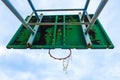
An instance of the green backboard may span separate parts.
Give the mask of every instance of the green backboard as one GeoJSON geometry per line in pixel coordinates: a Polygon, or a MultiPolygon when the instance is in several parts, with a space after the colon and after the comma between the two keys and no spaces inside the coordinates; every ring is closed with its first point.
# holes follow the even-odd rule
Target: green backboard
{"type": "MultiPolygon", "coordinates": [[[[36,35],[33,41],[32,45],[28,46],[27,42],[30,37],[31,34],[29,30],[27,30],[22,24],[11,40],[8,44],[7,47],[8,49],[12,48],[17,49],[24,49],[28,48],[35,49],[52,49],[56,48],[69,49],[74,49],[72,48],[81,49],[85,49],[89,48],[94,49],[104,49],[108,48],[110,49],[114,48],[114,47],[111,41],[103,28],[103,27],[99,21],[100,20],[97,20],[90,30],[88,34],[89,37],[91,42],[91,45],[86,43],[86,38],[85,38],[83,26],[79,24],[80,25],[76,24],[72,25],[72,23],[78,23],[80,22],[79,15],[44,15],[42,18],[41,23],[49,23],[49,25],[48,24],[44,25],[39,25],[39,27],[37,31],[36,35]],[[50,26],[50,23],[54,23],[55,24],[51,24],[50,26]],[[70,24],[65,24],[65,23],[69,23],[70,24]]],[[[33,15],[29,22],[30,23],[36,23],[37,21],[36,17],[34,16],[33,15]]],[[[87,18],[85,18],[84,21],[87,22],[88,22],[87,18]]],[[[28,17],[27,15],[26,20],[28,20],[29,16],[28,17]]],[[[32,28],[36,27],[32,25],[31,25],[32,28]]],[[[86,26],[85,26],[86,28],[88,27],[86,26]]]]}

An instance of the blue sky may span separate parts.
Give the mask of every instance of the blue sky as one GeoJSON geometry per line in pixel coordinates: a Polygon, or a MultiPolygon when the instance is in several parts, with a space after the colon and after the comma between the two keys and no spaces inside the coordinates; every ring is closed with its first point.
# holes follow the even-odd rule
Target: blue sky
{"type": "MultiPolygon", "coordinates": [[[[72,52],[72,58],[69,63],[68,70],[67,68],[67,73],[66,75],[63,71],[62,61],[57,61],[49,57],[48,52],[48,50],[29,50],[31,49],[22,50],[6,49],[6,46],[18,28],[21,23],[20,22],[0,0],[0,12],[1,10],[0,17],[0,22],[1,26],[0,33],[0,80],[120,80],[120,39],[119,35],[120,33],[119,28],[120,30],[119,24],[120,18],[119,14],[120,14],[119,6],[120,0],[109,0],[109,1],[100,15],[99,18],[109,36],[113,43],[114,43],[115,47],[114,49],[98,50],[79,50],[73,49],[72,52]]],[[[35,5],[36,8],[73,8],[82,7],[86,0],[60,0],[60,2],[57,1],[59,0],[53,0],[48,2],[48,0],[32,0],[35,5]]],[[[28,15],[32,12],[27,2],[27,0],[10,0],[18,10],[24,19],[28,15]]],[[[88,10],[89,13],[93,13],[95,10],[100,1],[101,0],[91,0],[88,10]]],[[[57,54],[64,53],[64,51],[59,49],[60,50],[55,50],[57,54]]],[[[54,13],[49,13],[52,14],[54,13]]]]}

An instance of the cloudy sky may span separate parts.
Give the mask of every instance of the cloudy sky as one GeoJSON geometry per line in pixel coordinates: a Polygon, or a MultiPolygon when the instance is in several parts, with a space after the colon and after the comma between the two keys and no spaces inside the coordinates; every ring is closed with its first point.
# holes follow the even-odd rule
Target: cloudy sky
{"type": "MultiPolygon", "coordinates": [[[[115,47],[114,49],[98,50],[75,50],[77,49],[72,50],[72,57],[70,60],[69,65],[67,71],[67,75],[63,70],[63,66],[62,61],[57,61],[49,57],[48,52],[48,50],[32,50],[28,49],[26,50],[22,50],[6,49],[6,46],[18,28],[21,23],[20,22],[0,0],[0,25],[1,23],[0,32],[0,80],[120,80],[120,35],[119,37],[120,31],[119,21],[120,17],[119,15],[120,13],[119,6],[120,0],[109,0],[109,1],[100,15],[99,18],[109,36],[113,43],[114,43],[115,47]]],[[[36,8],[75,8],[82,7],[84,4],[86,0],[60,0],[60,2],[57,1],[59,0],[32,0],[35,5],[36,8]]],[[[10,0],[12,4],[14,4],[24,19],[28,14],[32,12],[27,2],[27,0],[10,0]]],[[[89,13],[94,13],[96,8],[101,0],[91,0],[88,10],[89,13]]],[[[66,52],[66,50],[62,50],[58,49],[52,52],[58,54],[66,52]]],[[[45,13],[43,14],[48,14],[46,13],[45,13]]],[[[71,14],[73,13],[72,11],[71,14]]],[[[76,14],[78,13],[77,11],[76,14]]]]}

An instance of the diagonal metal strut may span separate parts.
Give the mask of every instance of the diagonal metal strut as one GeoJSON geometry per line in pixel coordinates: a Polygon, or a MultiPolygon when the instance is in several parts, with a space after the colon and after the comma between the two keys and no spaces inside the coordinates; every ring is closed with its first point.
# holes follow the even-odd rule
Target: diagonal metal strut
{"type": "Polygon", "coordinates": [[[3,2],[13,13],[22,23],[33,35],[34,33],[33,29],[29,26],[19,13],[10,2],[9,0],[2,0],[3,2]]]}
{"type": "Polygon", "coordinates": [[[38,21],[40,21],[39,17],[34,7],[34,5],[33,5],[31,0],[28,0],[28,2],[32,9],[35,14],[36,17],[38,21]]]}
{"type": "Polygon", "coordinates": [[[109,0],[101,0],[101,1],[96,11],[91,20],[90,25],[88,25],[88,27],[86,31],[87,34],[91,28],[94,24],[101,12],[105,6],[108,1],[109,0]]]}

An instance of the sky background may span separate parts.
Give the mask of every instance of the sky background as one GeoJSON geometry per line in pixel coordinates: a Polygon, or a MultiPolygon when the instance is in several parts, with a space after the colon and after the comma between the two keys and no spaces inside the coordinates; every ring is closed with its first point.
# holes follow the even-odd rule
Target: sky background
{"type": "MultiPolygon", "coordinates": [[[[48,50],[39,49],[35,50],[25,49],[26,50],[12,49],[6,49],[6,46],[12,37],[19,27],[21,23],[5,5],[0,0],[0,25],[1,23],[0,32],[0,80],[120,80],[120,35],[119,37],[120,32],[120,28],[119,24],[120,18],[120,9],[119,11],[120,5],[119,7],[120,0],[109,0],[107,4],[102,12],[99,17],[99,19],[104,27],[104,28],[109,36],[115,47],[114,49],[93,50],[89,49],[83,50],[73,49],[72,52],[72,57],[69,63],[69,65],[67,71],[67,75],[63,70],[63,66],[62,61],[57,61],[51,58],[48,54],[48,50]]],[[[60,2],[57,1],[59,0],[32,0],[35,6],[35,8],[63,8],[78,8],[83,6],[86,0],[60,0],[60,2]]],[[[22,16],[24,18],[32,12],[31,8],[28,4],[27,0],[10,0],[12,4],[14,4],[22,16]]],[[[101,0],[91,0],[88,10],[88,13],[94,13],[98,5],[101,0]]],[[[66,50],[57,49],[53,51],[52,52],[57,54],[69,52],[66,50]]],[[[56,14],[60,14],[57,11],[56,14]]],[[[74,12],[70,12],[71,14],[74,12]]],[[[48,14],[52,14],[54,13],[50,13],[48,14]]],[[[78,14],[78,12],[75,13],[78,14]]],[[[46,14],[48,13],[43,13],[46,14]]],[[[63,14],[65,13],[60,13],[63,14]]]]}

